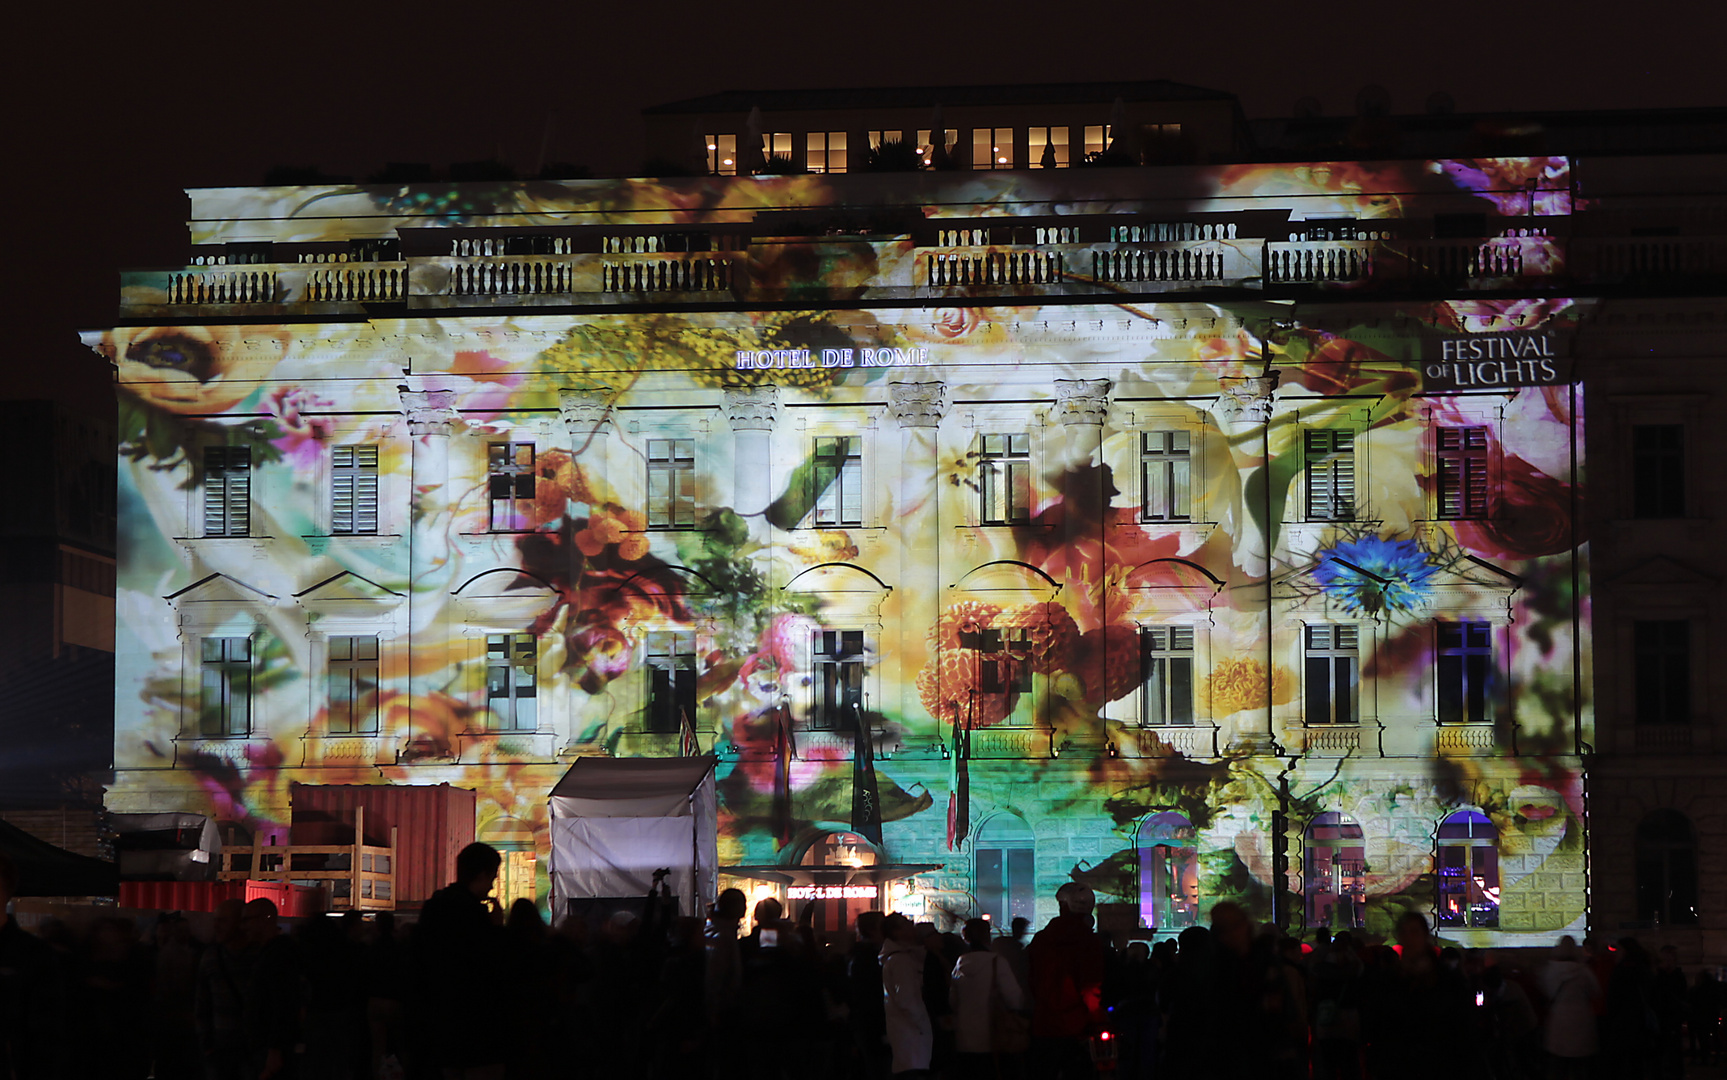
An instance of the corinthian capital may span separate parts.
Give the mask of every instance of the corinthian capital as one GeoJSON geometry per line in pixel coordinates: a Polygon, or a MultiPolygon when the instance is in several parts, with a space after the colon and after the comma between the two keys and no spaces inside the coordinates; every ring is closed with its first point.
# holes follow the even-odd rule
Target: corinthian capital
{"type": "Polygon", "coordinates": [[[459,416],[454,408],[457,396],[456,392],[447,390],[416,391],[403,388],[400,392],[402,404],[407,417],[410,432],[413,436],[436,435],[449,436],[459,416]]]}
{"type": "Polygon", "coordinates": [[[1216,411],[1221,419],[1228,423],[1266,423],[1270,421],[1275,401],[1274,392],[1278,384],[1278,375],[1274,372],[1263,376],[1249,377],[1224,377],[1219,380],[1221,392],[1216,402],[1216,411]]]}
{"type": "Polygon", "coordinates": [[[899,382],[888,384],[890,409],[894,418],[903,428],[933,428],[938,426],[947,408],[945,383],[930,381],[926,382],[899,382]]]}
{"type": "Polygon", "coordinates": [[[558,391],[558,405],[562,419],[570,430],[605,435],[610,434],[611,417],[610,409],[615,397],[608,387],[601,386],[592,388],[563,388],[558,391]]]}
{"type": "Polygon", "coordinates": [[[726,414],[734,432],[751,431],[772,431],[779,411],[779,388],[774,385],[755,386],[728,388],[724,391],[726,414]]]}
{"type": "Polygon", "coordinates": [[[1089,380],[1055,380],[1058,405],[1057,414],[1061,423],[1100,426],[1105,422],[1108,406],[1108,395],[1111,388],[1111,380],[1103,379],[1089,380]]]}

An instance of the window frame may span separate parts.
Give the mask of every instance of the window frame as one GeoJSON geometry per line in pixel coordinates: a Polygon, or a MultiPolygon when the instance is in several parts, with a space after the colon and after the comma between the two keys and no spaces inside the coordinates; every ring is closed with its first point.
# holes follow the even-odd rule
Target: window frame
{"type": "Polygon", "coordinates": [[[1030,432],[980,432],[976,436],[974,450],[976,466],[978,523],[987,526],[1027,525],[1032,517],[1032,437],[1030,432]],[[992,515],[992,504],[997,502],[996,492],[1004,483],[1007,487],[1005,506],[999,516],[992,515]],[[1006,440],[1004,449],[992,450],[992,440],[1006,440]],[[999,478],[1002,466],[991,463],[1005,463],[1005,480],[999,478]],[[1024,495],[1016,505],[1016,495],[1024,495]]]}
{"type": "Polygon", "coordinates": [[[511,441],[486,440],[486,464],[487,532],[504,533],[531,531],[530,516],[517,510],[518,505],[534,503],[537,483],[536,464],[538,460],[536,441],[511,441]],[[506,524],[500,524],[498,508],[501,501],[508,507],[506,524]],[[530,459],[524,466],[518,459],[524,449],[530,459]],[[501,480],[509,489],[507,495],[498,495],[501,480]],[[494,451],[503,448],[502,462],[496,461],[494,451]]]}
{"type": "Polygon", "coordinates": [[[1072,166],[1071,148],[1072,144],[1071,129],[1066,125],[1037,125],[1026,128],[1027,148],[1027,168],[1066,168],[1072,166]],[[1054,148],[1049,155],[1056,159],[1052,165],[1046,166],[1041,162],[1046,147],[1054,148]],[[1061,137],[1058,142],[1053,135],[1061,132],[1061,137]]]}
{"type": "Polygon", "coordinates": [[[1496,712],[1496,696],[1500,683],[1497,670],[1498,643],[1496,626],[1489,620],[1462,618],[1434,621],[1434,651],[1435,721],[1448,726],[1493,723],[1496,712]],[[1447,700],[1454,695],[1458,703],[1457,715],[1447,716],[1447,700]],[[1457,644],[1448,644],[1445,637],[1454,628],[1462,632],[1457,644]],[[1447,672],[1452,658],[1461,661],[1455,665],[1455,695],[1447,692],[1453,689],[1453,675],[1447,672]],[[1484,658],[1484,664],[1477,666],[1470,663],[1471,658],[1484,658]],[[1486,684],[1477,691],[1476,682],[1479,678],[1486,684]]]}
{"type": "Polygon", "coordinates": [[[972,138],[971,169],[981,171],[1011,170],[1016,168],[1016,129],[1008,127],[971,128],[972,138]],[[978,162],[979,149],[986,145],[990,148],[983,163],[978,162]]]}
{"type": "Polygon", "coordinates": [[[241,635],[213,633],[199,636],[199,656],[198,737],[213,739],[250,738],[257,710],[256,664],[257,660],[256,634],[241,635]],[[245,683],[237,698],[245,703],[243,723],[234,724],[231,704],[236,698],[234,679],[235,675],[243,676],[245,683]],[[217,723],[211,724],[212,708],[208,698],[213,674],[216,679],[221,701],[214,711],[217,723]],[[244,644],[244,657],[229,657],[230,646],[244,644]],[[212,642],[221,642],[221,655],[213,658],[209,655],[212,642]]]}
{"type": "Polygon", "coordinates": [[[538,639],[531,633],[502,631],[485,633],[485,705],[487,713],[487,731],[499,733],[526,733],[540,730],[540,713],[538,688],[538,639]],[[493,673],[498,670],[509,671],[510,677],[502,683],[506,693],[500,695],[493,692],[498,685],[493,673]],[[532,724],[522,724],[522,701],[532,701],[532,724]],[[493,705],[500,700],[509,702],[507,717],[493,705]],[[493,641],[500,639],[503,651],[500,657],[493,654],[493,641]],[[523,668],[528,672],[525,683],[521,674],[523,668]],[[525,685],[528,694],[519,693],[525,685]],[[523,653],[523,645],[532,651],[523,653]],[[522,663],[525,657],[531,662],[522,663]]]}
{"type": "Polygon", "coordinates": [[[1494,463],[1492,459],[1492,430],[1487,424],[1441,424],[1434,426],[1434,466],[1433,470],[1434,516],[1437,520],[1455,521],[1482,520],[1490,517],[1494,500],[1494,463]]]}
{"type": "Polygon", "coordinates": [[[375,736],[381,732],[379,697],[382,680],[382,640],[378,634],[330,634],[324,640],[325,676],[325,734],[347,736],[375,736]],[[363,700],[361,690],[364,672],[369,669],[371,673],[370,687],[371,699],[369,723],[358,723],[351,709],[344,729],[336,725],[336,689],[339,673],[343,673],[343,681],[348,684],[348,702],[363,700]],[[355,643],[370,642],[372,656],[353,656],[355,643]],[[338,656],[337,642],[344,642],[347,656],[338,656]]]}
{"type": "Polygon", "coordinates": [[[1354,522],[1363,519],[1359,505],[1362,473],[1357,431],[1350,427],[1308,427],[1302,429],[1303,520],[1311,522],[1354,522]],[[1348,490],[1347,505],[1340,505],[1342,497],[1338,490],[1346,469],[1348,490]],[[1331,504],[1328,513],[1320,505],[1322,500],[1331,504]],[[1328,445],[1316,449],[1321,441],[1328,445]]]}
{"type": "Polygon", "coordinates": [[[1195,520],[1194,506],[1196,447],[1195,433],[1187,428],[1144,429],[1137,434],[1140,490],[1140,521],[1149,523],[1170,524],[1192,524],[1195,520]],[[1153,473],[1161,473],[1162,490],[1159,494],[1164,512],[1154,512],[1153,473]],[[1155,437],[1161,445],[1154,450],[1150,444],[1155,437]]]}
{"type": "Polygon", "coordinates": [[[331,536],[375,536],[381,533],[382,507],[381,445],[374,442],[331,445],[328,458],[329,530],[331,536]],[[344,481],[349,487],[349,527],[342,528],[341,491],[344,481]],[[362,507],[365,498],[364,489],[369,478],[371,508],[369,522],[362,507]],[[369,454],[370,465],[361,460],[369,454]],[[340,460],[345,456],[349,459],[346,465],[340,460]]]}
{"type": "Polygon", "coordinates": [[[1194,627],[1178,625],[1161,625],[1140,627],[1141,666],[1139,719],[1141,727],[1154,730],[1197,727],[1197,693],[1196,666],[1198,635],[1194,627]],[[1181,719],[1175,706],[1179,680],[1173,677],[1176,662],[1183,662],[1186,669],[1186,720],[1181,719]],[[1153,671],[1165,664],[1172,673],[1164,678],[1161,691],[1152,687],[1153,671]],[[1153,718],[1154,705],[1159,705],[1165,719],[1153,718]],[[1179,643],[1185,639],[1185,648],[1179,643]]]}
{"type": "Polygon", "coordinates": [[[1701,901],[1699,854],[1696,825],[1689,815],[1668,806],[1650,811],[1634,827],[1632,849],[1633,866],[1632,885],[1634,912],[1638,919],[1652,922],[1657,926],[1690,926],[1699,924],[1701,901]],[[1675,897],[1675,853],[1685,853],[1689,863],[1689,898],[1692,902],[1689,917],[1672,919],[1674,901],[1686,899],[1683,892],[1675,897]],[[1653,826],[1663,823],[1682,824],[1688,835],[1683,839],[1653,836],[1653,826]],[[1659,881],[1651,881],[1648,877],[1652,862],[1658,863],[1659,881]],[[1652,892],[1659,892],[1659,899],[1648,896],[1652,892]]]}
{"type": "Polygon", "coordinates": [[[856,707],[860,722],[868,724],[863,714],[867,706],[867,684],[871,646],[871,633],[863,628],[822,626],[812,631],[810,643],[811,694],[806,728],[813,731],[846,731],[850,724],[844,713],[848,704],[856,707]],[[855,637],[857,646],[856,652],[844,652],[847,639],[855,637]],[[830,645],[838,645],[840,652],[831,651],[830,645]]]}
{"type": "Polygon", "coordinates": [[[1490,921],[1481,921],[1469,897],[1475,874],[1486,864],[1481,889],[1488,896],[1499,895],[1504,885],[1498,855],[1498,831],[1489,818],[1478,810],[1466,807],[1449,813],[1437,826],[1435,836],[1435,926],[1458,930],[1478,930],[1499,929],[1500,901],[1494,898],[1490,921]],[[1459,894],[1463,897],[1461,920],[1450,918],[1446,904],[1448,896],[1459,894]],[[1467,851],[1464,867],[1446,867],[1447,851],[1467,851]],[[1458,827],[1453,822],[1464,817],[1465,836],[1446,836],[1446,829],[1458,827]],[[1461,888],[1447,888],[1447,879],[1465,876],[1470,880],[1461,883],[1461,888]],[[1468,870],[1467,875],[1447,875],[1446,869],[1468,870]]]}
{"type": "Polygon", "coordinates": [[[1630,687],[1633,725],[1638,728],[1687,726],[1693,724],[1697,695],[1694,681],[1696,673],[1695,652],[1696,635],[1692,618],[1640,618],[1631,620],[1631,644],[1630,687]],[[1645,711],[1646,691],[1655,680],[1666,684],[1658,695],[1666,706],[1658,717],[1645,711]],[[1665,643],[1652,640],[1657,628],[1683,628],[1682,641],[1665,643]],[[1663,669],[1676,663],[1679,670],[1651,671],[1645,664],[1651,658],[1663,669]],[[1677,702],[1667,701],[1674,696],[1679,697],[1677,702]]]}
{"type": "MultiPolygon", "coordinates": [[[[1358,821],[1350,815],[1335,811],[1326,811],[1317,815],[1304,828],[1302,836],[1303,917],[1308,926],[1322,925],[1315,916],[1314,901],[1323,895],[1333,898],[1332,911],[1348,899],[1350,917],[1345,929],[1360,929],[1365,926],[1366,890],[1366,861],[1367,843],[1364,830],[1358,821]],[[1331,858],[1332,869],[1342,871],[1329,876],[1330,884],[1341,885],[1341,878],[1354,880],[1354,886],[1322,890],[1315,887],[1320,879],[1314,856],[1321,850],[1336,852],[1356,849],[1361,851],[1360,867],[1352,871],[1349,863],[1334,853],[1331,858]],[[1322,839],[1316,833],[1323,828],[1335,828],[1340,835],[1322,839]],[[1355,835],[1347,835],[1352,828],[1355,835]],[[1351,887],[1361,891],[1350,892],[1351,887]]],[[[1338,926],[1335,916],[1325,925],[1338,926]]]]}
{"type": "Polygon", "coordinates": [[[691,730],[699,730],[699,702],[697,696],[697,632],[692,628],[651,629],[646,632],[643,647],[643,668],[647,675],[646,704],[642,726],[643,733],[661,735],[678,734],[684,731],[679,709],[687,714],[691,730]],[[662,692],[661,675],[666,677],[662,692]],[[687,652],[681,649],[687,643],[687,652]]]}
{"type": "Polygon", "coordinates": [[[848,171],[849,158],[848,149],[848,131],[805,131],[805,166],[810,173],[843,173],[848,171]],[[839,157],[838,167],[833,163],[836,152],[839,157]]]}
{"type": "Polygon", "coordinates": [[[250,538],[251,515],[250,508],[253,473],[251,446],[235,444],[211,444],[204,447],[202,463],[201,536],[213,538],[250,538]],[[222,523],[216,530],[211,528],[214,519],[222,523]],[[234,520],[237,511],[240,518],[238,522],[234,520]]]}
{"type": "Polygon", "coordinates": [[[695,529],[699,518],[699,507],[696,456],[696,438],[671,436],[660,438],[651,437],[645,440],[644,454],[647,468],[645,504],[648,530],[653,531],[686,531],[695,529]],[[668,503],[662,516],[666,520],[656,520],[656,480],[665,477],[670,490],[663,496],[668,503]],[[655,458],[656,446],[669,444],[668,457],[655,458]],[[688,457],[678,456],[683,448],[680,444],[687,444],[688,457]],[[680,520],[680,510],[687,511],[687,520],[680,520]],[[681,490],[687,481],[687,492],[681,490]]]}
{"type": "Polygon", "coordinates": [[[810,498],[809,525],[821,528],[862,528],[867,518],[867,488],[864,481],[864,436],[858,433],[813,434],[811,448],[810,498]],[[847,513],[847,493],[855,489],[855,513],[847,513]],[[836,452],[824,455],[822,449],[824,443],[837,443],[836,452]],[[824,520],[824,503],[828,504],[833,520],[824,520]],[[829,498],[837,483],[840,490],[837,498],[829,498]],[[824,483],[822,477],[831,469],[831,478],[824,483]]]}
{"type": "Polygon", "coordinates": [[[706,149],[709,175],[737,175],[738,171],[737,135],[733,133],[713,133],[704,135],[706,149]]]}
{"type": "Polygon", "coordinates": [[[1688,425],[1681,422],[1635,423],[1630,425],[1629,456],[1631,515],[1635,520],[1675,520],[1687,517],[1687,493],[1688,425]],[[1662,447],[1640,447],[1644,435],[1658,432],[1674,435],[1674,445],[1662,447]],[[1659,477],[1645,478],[1646,471],[1663,473],[1659,477]]]}
{"type": "Polygon", "coordinates": [[[974,893],[980,911],[994,916],[992,923],[1005,929],[1013,918],[1023,916],[1035,922],[1036,870],[1036,838],[1029,825],[1015,813],[1000,813],[990,817],[976,832],[972,855],[974,893]],[[999,858],[998,889],[985,889],[985,858],[992,854],[999,858]],[[1024,892],[1017,896],[1015,886],[1021,883],[1023,874],[1024,892]],[[998,912],[992,902],[999,897],[1002,902],[998,912]],[[1018,825],[1017,829],[1009,829],[1008,821],[1018,825]]]}
{"type": "Polygon", "coordinates": [[[1303,724],[1308,727],[1347,727],[1361,724],[1360,642],[1362,623],[1314,622],[1302,625],[1303,724]],[[1344,660],[1349,662],[1349,683],[1350,697],[1347,719],[1338,719],[1337,663],[1344,660]],[[1314,661],[1329,661],[1325,695],[1327,719],[1316,719],[1314,706],[1318,689],[1314,673],[1314,661]],[[1351,632],[1349,646],[1337,645],[1345,629],[1351,632]],[[1324,644],[1316,644],[1316,631],[1325,630],[1324,644]]]}

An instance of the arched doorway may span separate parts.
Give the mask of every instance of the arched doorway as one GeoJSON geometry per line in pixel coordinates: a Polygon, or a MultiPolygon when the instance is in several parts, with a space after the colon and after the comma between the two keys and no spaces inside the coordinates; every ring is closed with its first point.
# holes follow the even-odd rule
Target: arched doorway
{"type": "Polygon", "coordinates": [[[1140,922],[1143,927],[1163,931],[1177,931],[1198,924],[1199,890],[1195,827],[1186,816],[1171,810],[1152,814],[1138,829],[1140,922]]]}
{"type": "Polygon", "coordinates": [[[481,829],[478,838],[499,851],[502,861],[494,894],[506,911],[518,899],[536,900],[537,858],[535,836],[531,825],[517,818],[502,816],[494,819],[481,829]]]}
{"type": "MultiPolygon", "coordinates": [[[[794,885],[788,889],[788,899],[794,903],[812,903],[816,905],[811,926],[820,934],[837,934],[852,926],[858,913],[882,909],[881,888],[861,881],[850,885],[842,883],[843,874],[821,875],[813,885],[794,885]]],[[[880,861],[880,852],[865,838],[855,833],[835,831],[820,835],[802,852],[797,865],[808,867],[857,868],[877,866],[880,861]]]]}
{"type": "Polygon", "coordinates": [[[1692,822],[1683,814],[1673,809],[1658,809],[1640,821],[1635,834],[1635,894],[1637,918],[1658,925],[1694,925],[1698,920],[1698,884],[1696,839],[1692,822]]]}
{"type": "Polygon", "coordinates": [[[989,919],[999,932],[1007,932],[1015,916],[1035,921],[1035,842],[1032,830],[1024,820],[1013,814],[1003,813],[991,817],[977,834],[974,847],[974,894],[982,917],[989,919]]]}
{"type": "Polygon", "coordinates": [[[1315,817],[1306,830],[1304,859],[1307,925],[1356,930],[1364,925],[1365,887],[1365,849],[1363,832],[1359,825],[1345,815],[1327,811],[1315,817]]]}

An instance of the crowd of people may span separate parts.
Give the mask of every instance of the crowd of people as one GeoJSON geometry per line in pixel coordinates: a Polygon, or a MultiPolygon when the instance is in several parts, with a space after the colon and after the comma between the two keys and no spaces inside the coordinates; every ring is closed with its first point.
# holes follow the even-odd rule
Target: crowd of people
{"type": "Polygon", "coordinates": [[[1187,1077],[1353,1080],[1471,1075],[1496,1080],[1572,1077],[1653,1080],[1681,1077],[1686,1061],[1720,1062],[1722,997],[1708,971],[1687,982],[1670,947],[1651,957],[1633,938],[1609,947],[1565,938],[1537,971],[1516,956],[1436,947],[1420,915],[1404,915],[1391,942],[1373,945],[1344,931],[1305,942],[1257,928],[1237,904],[1215,904],[1210,924],[1120,950],[1094,926],[1092,891],[1074,882],[1057,891],[1058,915],[1032,937],[1023,918],[1003,933],[981,918],[952,933],[877,910],[858,915],[849,942],[824,941],[770,898],[748,912],[745,894],[727,889],[702,920],[662,903],[548,929],[530,901],[500,912],[490,898],[500,863],[497,851],[478,843],[459,853],[456,882],[431,897],[412,924],[384,915],[307,919],[285,934],[270,900],[223,901],[203,942],[172,912],[158,918],[147,941],[123,918],[98,920],[80,935],[52,921],[32,935],[3,914],[15,882],[0,857],[0,1077],[135,1080],[498,1080],[634,1076],[696,1080],[779,1078],[994,1080],[1187,1077]]]}

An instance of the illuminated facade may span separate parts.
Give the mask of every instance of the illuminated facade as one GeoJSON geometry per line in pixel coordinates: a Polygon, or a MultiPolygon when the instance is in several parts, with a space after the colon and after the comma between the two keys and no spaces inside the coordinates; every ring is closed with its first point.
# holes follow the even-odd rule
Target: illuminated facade
{"type": "Polygon", "coordinates": [[[1569,296],[1574,163],[1547,158],[1144,169],[193,191],[193,264],[125,276],[122,325],[87,337],[116,367],[122,405],[115,810],[197,809],[271,832],[285,827],[289,783],[450,783],[479,791],[478,836],[544,855],[547,792],[576,755],[719,755],[721,863],[754,866],[837,859],[939,865],[881,900],[922,917],[1052,915],[1054,888],[1074,876],[1098,889],[1106,926],[1172,933],[1228,898],[1289,926],[1388,926],[1405,909],[1435,915],[1445,936],[1476,945],[1544,942],[1587,921],[1585,750],[1596,745],[1580,340],[1598,304],[1569,296]],[[1434,220],[1461,213],[1488,225],[1476,238],[1434,238],[1434,220]]]}

